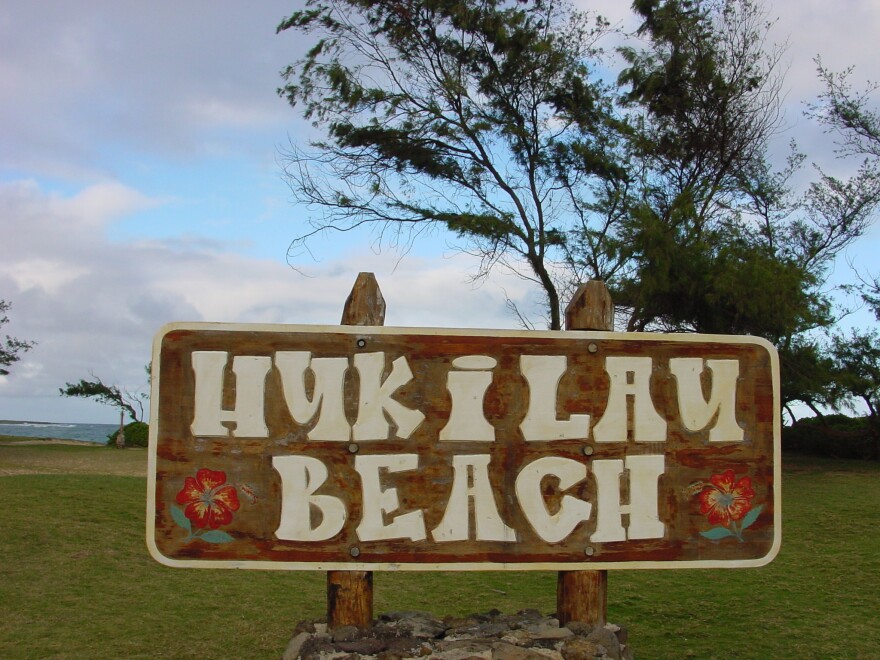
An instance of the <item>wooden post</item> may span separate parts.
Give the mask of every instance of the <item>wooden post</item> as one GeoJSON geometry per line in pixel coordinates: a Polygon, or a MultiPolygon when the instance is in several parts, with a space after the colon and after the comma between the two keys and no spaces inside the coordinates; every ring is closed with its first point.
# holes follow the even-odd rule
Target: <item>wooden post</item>
{"type": "Polygon", "coordinates": [[[342,626],[354,626],[364,630],[372,626],[373,610],[373,573],[369,571],[327,571],[327,617],[328,629],[332,630],[342,626]]]}
{"type": "MultiPolygon", "coordinates": [[[[371,571],[327,571],[327,621],[329,629],[349,625],[364,629],[372,626],[373,610],[373,575],[371,571]]],[[[373,273],[360,272],[344,306],[341,325],[371,325],[380,326],[384,324],[385,302],[373,273]]]]}
{"type": "Polygon", "coordinates": [[[369,272],[360,272],[357,277],[352,289],[345,303],[340,324],[344,325],[365,326],[369,325],[376,326],[384,325],[386,305],[374,274],[369,272]]]}
{"type": "MultiPolygon", "coordinates": [[[[580,621],[596,626],[603,626],[607,621],[607,570],[597,570],[595,571],[558,571],[557,588],[557,617],[562,625],[571,621],[580,621]]],[[[586,330],[613,331],[613,318],[614,310],[610,295],[603,281],[592,280],[579,286],[565,312],[566,330],[586,330]]]]}

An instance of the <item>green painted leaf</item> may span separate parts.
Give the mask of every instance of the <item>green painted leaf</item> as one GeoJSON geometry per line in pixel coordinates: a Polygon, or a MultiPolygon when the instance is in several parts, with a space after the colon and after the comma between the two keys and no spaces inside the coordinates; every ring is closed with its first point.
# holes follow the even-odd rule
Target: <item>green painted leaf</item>
{"type": "Polygon", "coordinates": [[[742,520],[741,529],[742,531],[752,525],[758,518],[763,508],[763,505],[751,509],[742,520]]]}
{"type": "Polygon", "coordinates": [[[190,520],[186,517],[184,513],[181,509],[177,507],[172,505],[170,509],[173,520],[180,526],[184,528],[187,532],[191,532],[191,524],[190,520]]]}
{"type": "Polygon", "coordinates": [[[734,535],[728,528],[722,527],[716,527],[707,531],[699,532],[702,536],[711,540],[719,540],[726,537],[734,535]]]}
{"type": "Polygon", "coordinates": [[[211,530],[197,537],[204,541],[212,543],[227,543],[234,540],[232,536],[225,532],[220,530],[211,530]]]}

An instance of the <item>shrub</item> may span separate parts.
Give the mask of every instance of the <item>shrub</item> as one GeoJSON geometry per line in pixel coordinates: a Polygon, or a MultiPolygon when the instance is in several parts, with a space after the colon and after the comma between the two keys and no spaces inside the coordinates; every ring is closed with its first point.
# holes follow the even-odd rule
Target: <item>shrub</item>
{"type": "Polygon", "coordinates": [[[864,417],[852,418],[839,414],[827,415],[822,419],[816,417],[804,418],[782,429],[782,450],[797,452],[826,457],[868,460],[871,456],[872,446],[868,419],[864,417]]]}
{"type": "MultiPolygon", "coordinates": [[[[147,447],[149,430],[148,424],[135,421],[124,426],[125,447],[147,447]]],[[[108,446],[115,447],[118,433],[118,429],[108,436],[108,446]]]]}

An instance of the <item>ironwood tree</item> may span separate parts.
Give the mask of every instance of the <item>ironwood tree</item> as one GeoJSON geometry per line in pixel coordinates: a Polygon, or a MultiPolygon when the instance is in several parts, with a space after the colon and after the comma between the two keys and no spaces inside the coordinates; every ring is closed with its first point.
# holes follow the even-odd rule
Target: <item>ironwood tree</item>
{"type": "Polygon", "coordinates": [[[871,459],[880,461],[880,333],[875,329],[854,329],[848,334],[840,334],[833,337],[832,345],[835,373],[832,390],[837,407],[846,407],[856,411],[859,403],[866,411],[867,424],[871,442],[871,459]]]}
{"type": "MultiPolygon", "coordinates": [[[[869,82],[861,89],[854,89],[850,81],[855,69],[851,67],[841,72],[834,72],[823,65],[820,57],[815,59],[819,78],[823,84],[824,89],[818,100],[808,106],[807,115],[824,126],[827,132],[835,136],[840,157],[861,159],[861,164],[854,181],[854,187],[864,187],[870,190],[875,189],[880,178],[880,113],[872,107],[875,100],[873,96],[880,87],[880,83],[869,82]]],[[[880,321],[880,279],[877,274],[858,275],[859,284],[851,288],[858,289],[865,303],[870,306],[880,321]]]]}
{"type": "Polygon", "coordinates": [[[834,72],[823,65],[820,56],[815,59],[818,75],[825,88],[816,102],[809,104],[807,114],[823,124],[828,130],[836,135],[840,154],[866,157],[868,163],[876,167],[880,158],[880,114],[871,108],[872,95],[880,88],[880,83],[867,83],[863,89],[854,89],[850,81],[855,69],[851,67],[841,72],[834,72]]]}
{"type": "Polygon", "coordinates": [[[503,264],[541,285],[549,328],[560,328],[560,303],[578,282],[592,278],[606,280],[628,330],[667,330],[757,334],[788,350],[800,334],[833,322],[831,299],[824,287],[833,258],[864,231],[880,198],[878,179],[865,176],[841,181],[818,171],[806,194],[795,194],[788,183],[806,159],[794,149],[786,167],[776,170],[767,161],[769,141],[779,128],[780,50],[767,44],[768,23],[761,7],[751,0],[635,0],[640,45],[603,52],[603,39],[610,30],[604,19],[552,0],[455,2],[450,0],[312,0],[277,28],[301,32],[314,41],[305,57],[286,69],[281,94],[321,131],[322,139],[289,149],[284,170],[295,197],[320,211],[295,245],[326,229],[346,231],[372,223],[382,236],[405,244],[438,227],[462,239],[461,248],[482,257],[480,276],[503,264]]]}
{"type": "Polygon", "coordinates": [[[784,168],[774,169],[766,157],[772,136],[779,130],[779,101],[782,79],[777,67],[782,50],[765,45],[770,25],[759,5],[751,2],[636,2],[633,7],[643,20],[638,33],[651,44],[647,49],[623,49],[628,66],[619,77],[632,138],[625,142],[630,171],[639,174],[618,233],[624,258],[610,282],[616,301],[628,308],[627,329],[757,334],[771,340],[784,352],[801,333],[832,323],[831,301],[824,289],[829,267],[837,254],[865,231],[880,197],[879,180],[860,177],[842,182],[821,172],[803,195],[792,190],[789,183],[806,159],[794,147],[784,168]]]}
{"type": "MultiPolygon", "coordinates": [[[[7,335],[0,342],[0,376],[5,376],[10,373],[9,368],[10,366],[21,359],[21,354],[28,351],[36,345],[36,342],[23,340],[7,335]]],[[[7,313],[11,306],[6,300],[0,299],[0,327],[7,324],[9,320],[7,313]]]]}
{"type": "Polygon", "coordinates": [[[603,21],[554,2],[404,0],[388,2],[313,1],[280,24],[279,30],[298,30],[316,39],[306,58],[287,68],[281,93],[327,134],[306,149],[293,144],[285,171],[297,199],[322,209],[323,215],[313,220],[316,232],[329,227],[345,231],[371,222],[404,243],[438,226],[463,239],[462,248],[482,257],[481,275],[503,263],[539,284],[544,294],[549,326],[560,328],[560,293],[569,283],[558,269],[572,217],[588,213],[576,190],[596,181],[626,176],[612,155],[618,132],[611,114],[611,97],[593,72],[599,52],[594,44],[608,27],[603,21]],[[578,172],[569,172],[566,161],[578,160],[578,172]]]}
{"type": "Polygon", "coordinates": [[[802,403],[820,420],[824,419],[824,411],[835,406],[837,396],[834,389],[836,380],[836,366],[825,342],[819,337],[800,335],[792,340],[784,349],[780,388],[781,403],[791,423],[797,422],[797,416],[792,405],[797,402],[802,403]]]}
{"type": "MultiPolygon", "coordinates": [[[[67,397],[91,398],[100,403],[112,406],[129,416],[133,422],[142,422],[145,414],[145,403],[149,398],[149,394],[142,391],[132,391],[114,384],[108,385],[98,376],[90,373],[91,379],[81,379],[75,383],[66,383],[64,388],[59,388],[60,395],[67,397]]],[[[151,376],[151,365],[146,365],[145,370],[148,380],[151,376]]]]}
{"type": "MultiPolygon", "coordinates": [[[[816,101],[808,105],[806,115],[819,123],[835,138],[839,158],[858,160],[858,169],[849,180],[839,180],[818,170],[821,179],[810,188],[818,213],[840,218],[841,234],[862,232],[876,207],[880,182],[880,115],[873,108],[873,96],[879,85],[870,83],[858,91],[850,84],[853,68],[838,73],[827,69],[817,56],[817,73],[824,89],[816,101]]],[[[857,410],[857,402],[867,411],[869,430],[873,438],[872,450],[875,458],[880,457],[880,420],[878,416],[880,360],[876,347],[880,339],[874,329],[857,328],[848,333],[835,332],[828,343],[814,337],[798,336],[784,345],[782,389],[784,401],[801,401],[822,419],[822,408],[857,410]]],[[[880,286],[876,275],[856,272],[858,283],[845,288],[856,292],[880,321],[880,286]]]]}

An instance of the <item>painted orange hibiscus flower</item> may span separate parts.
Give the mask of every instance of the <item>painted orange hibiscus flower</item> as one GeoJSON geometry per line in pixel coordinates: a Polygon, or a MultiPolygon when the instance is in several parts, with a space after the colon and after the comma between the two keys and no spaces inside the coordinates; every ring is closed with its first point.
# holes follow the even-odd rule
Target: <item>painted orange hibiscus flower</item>
{"type": "Polygon", "coordinates": [[[237,492],[234,486],[226,484],[226,474],[222,471],[215,471],[204,468],[198,471],[195,478],[187,477],[183,487],[176,497],[176,502],[181,505],[185,505],[184,514],[192,523],[194,527],[216,529],[220,526],[228,524],[232,521],[233,512],[238,510],[240,506],[237,492]]]}
{"type": "Polygon", "coordinates": [[[750,477],[745,476],[737,481],[733,470],[729,469],[721,474],[713,475],[700,494],[700,512],[707,517],[709,523],[727,526],[733,521],[737,521],[744,518],[751,508],[751,501],[755,494],[750,477]]]}

